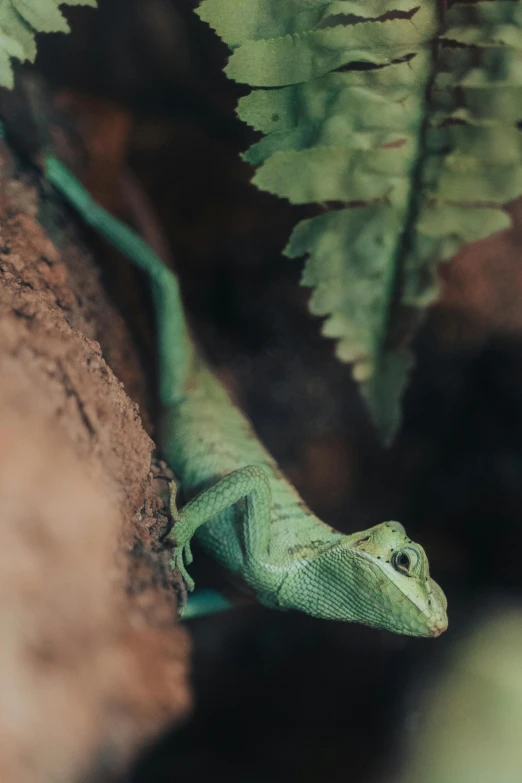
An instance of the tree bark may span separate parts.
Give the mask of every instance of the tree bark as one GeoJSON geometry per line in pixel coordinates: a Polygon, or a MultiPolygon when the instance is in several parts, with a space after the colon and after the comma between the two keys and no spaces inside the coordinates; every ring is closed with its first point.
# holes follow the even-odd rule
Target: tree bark
{"type": "Polygon", "coordinates": [[[137,404],[128,397],[122,382],[144,406],[149,394],[131,334],[104,290],[96,264],[64,210],[30,173],[20,173],[8,147],[0,145],[0,752],[0,779],[29,783],[115,779],[141,747],[169,724],[183,718],[191,704],[187,680],[187,637],[177,625],[176,583],[168,564],[169,554],[157,540],[167,524],[151,469],[152,441],[144,429],[137,404]],[[60,253],[35,218],[37,209],[46,214],[46,224],[60,246],[60,253]]]}

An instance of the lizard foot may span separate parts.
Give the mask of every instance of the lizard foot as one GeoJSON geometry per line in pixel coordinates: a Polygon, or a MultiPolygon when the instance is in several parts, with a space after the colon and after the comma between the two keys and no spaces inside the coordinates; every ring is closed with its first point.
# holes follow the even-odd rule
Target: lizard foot
{"type": "Polygon", "coordinates": [[[191,593],[194,589],[195,583],[191,576],[187,572],[186,568],[192,561],[192,555],[190,545],[190,541],[188,543],[182,546],[178,547],[174,555],[172,563],[172,567],[178,569],[182,576],[186,584],[187,590],[191,593]]]}

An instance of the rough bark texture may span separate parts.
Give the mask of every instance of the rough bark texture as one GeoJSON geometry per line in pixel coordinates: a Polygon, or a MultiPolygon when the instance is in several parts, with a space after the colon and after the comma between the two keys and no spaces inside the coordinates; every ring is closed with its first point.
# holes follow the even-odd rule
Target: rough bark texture
{"type": "MultiPolygon", "coordinates": [[[[106,296],[92,259],[62,215],[54,234],[64,240],[61,256],[35,218],[39,191],[16,172],[10,151],[0,146],[0,639],[0,780],[21,783],[56,783],[90,779],[113,779],[149,738],[186,714],[190,700],[186,678],[187,640],[183,629],[176,627],[175,585],[158,537],[165,526],[150,465],[153,443],[144,431],[137,404],[129,399],[118,376],[142,403],[148,394],[139,372],[139,360],[123,321],[106,296]]],[[[50,194],[40,200],[48,205],[50,194]]]]}

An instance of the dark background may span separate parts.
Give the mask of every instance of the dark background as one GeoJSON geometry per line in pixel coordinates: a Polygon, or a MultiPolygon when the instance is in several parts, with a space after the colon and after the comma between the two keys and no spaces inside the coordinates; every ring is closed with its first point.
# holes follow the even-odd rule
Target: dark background
{"type": "MultiPolygon", "coordinates": [[[[280,255],[294,223],[306,213],[249,185],[250,169],[238,158],[256,136],[235,118],[234,105],[244,90],[222,76],[227,51],[212,31],[195,16],[191,0],[100,0],[100,8],[67,10],[73,33],[69,36],[42,36],[37,66],[52,86],[58,104],[71,109],[89,150],[92,190],[118,213],[126,215],[114,180],[130,166],[148,197],[179,274],[187,305],[202,345],[253,420],[259,434],[316,513],[341,530],[354,531],[390,518],[401,519],[411,536],[427,547],[433,575],[448,595],[450,630],[438,640],[413,640],[363,628],[251,608],[191,622],[196,710],[187,725],[146,753],[129,779],[134,783],[214,779],[240,783],[325,780],[357,783],[392,780],[416,723],[432,677],[454,644],[485,608],[519,599],[522,483],[522,295],[518,227],[501,242],[489,241],[467,251],[445,270],[442,301],[429,315],[416,342],[417,366],[404,403],[404,425],[392,450],[382,450],[346,368],[335,359],[331,342],[319,337],[320,322],[306,313],[307,290],[299,287],[300,263],[280,255]]],[[[199,557],[196,573],[199,585],[215,580],[212,566],[199,557]]]]}

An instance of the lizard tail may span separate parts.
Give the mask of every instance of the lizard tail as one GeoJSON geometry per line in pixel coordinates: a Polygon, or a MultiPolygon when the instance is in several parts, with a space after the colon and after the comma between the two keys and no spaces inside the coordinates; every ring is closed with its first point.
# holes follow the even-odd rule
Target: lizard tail
{"type": "Polygon", "coordinates": [[[47,179],[79,213],[85,222],[149,276],[157,327],[158,361],[160,370],[159,387],[160,400],[163,406],[169,407],[182,401],[194,350],[188,331],[177,278],[172,272],[137,233],[113,216],[94,201],[88,191],[68,169],[51,154],[45,157],[45,171],[47,179]]]}

